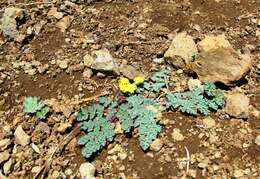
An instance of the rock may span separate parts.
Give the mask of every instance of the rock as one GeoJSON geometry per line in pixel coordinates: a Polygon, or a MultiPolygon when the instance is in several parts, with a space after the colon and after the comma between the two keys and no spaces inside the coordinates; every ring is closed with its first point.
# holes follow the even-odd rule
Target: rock
{"type": "Polygon", "coordinates": [[[73,21],[73,16],[66,16],[62,18],[56,25],[61,31],[61,32],[65,33],[63,32],[67,32],[66,31],[69,27],[70,26],[72,21],[73,21]]]}
{"type": "Polygon", "coordinates": [[[56,7],[52,7],[48,13],[47,16],[50,17],[54,17],[59,20],[60,19],[63,17],[63,13],[62,12],[58,12],[56,7]]]}
{"type": "Polygon", "coordinates": [[[96,170],[95,166],[88,162],[85,163],[81,164],[79,168],[79,171],[82,178],[93,179],[95,179],[95,175],[94,177],[96,170]]]}
{"type": "Polygon", "coordinates": [[[156,152],[160,151],[163,146],[164,143],[163,142],[161,139],[158,138],[156,139],[151,143],[150,148],[151,150],[156,152]]]}
{"type": "Polygon", "coordinates": [[[226,99],[225,112],[231,116],[237,118],[247,118],[249,115],[249,104],[250,100],[249,99],[245,94],[241,93],[234,93],[232,94],[228,94],[226,99]]]}
{"type": "Polygon", "coordinates": [[[93,51],[91,55],[87,54],[85,55],[83,59],[84,59],[84,64],[86,67],[101,71],[114,72],[115,74],[119,74],[119,68],[116,62],[110,53],[107,49],[100,49],[102,50],[97,50],[93,51]]]}
{"type": "Polygon", "coordinates": [[[39,154],[41,153],[39,147],[33,143],[32,142],[31,146],[34,151],[39,154]]]}
{"type": "Polygon", "coordinates": [[[13,161],[14,160],[10,159],[4,164],[3,169],[3,173],[6,175],[10,173],[11,171],[10,170],[12,166],[13,162],[13,161]]]}
{"type": "Polygon", "coordinates": [[[54,170],[52,174],[52,178],[55,179],[56,179],[60,178],[60,172],[56,170],[54,170]]]}
{"type": "Polygon", "coordinates": [[[0,140],[0,151],[2,151],[6,149],[11,143],[11,140],[9,139],[4,139],[0,140]]]}
{"type": "Polygon", "coordinates": [[[21,125],[19,125],[16,129],[14,133],[16,143],[21,145],[24,146],[28,145],[30,142],[30,136],[25,133],[21,125]]]}
{"type": "Polygon", "coordinates": [[[216,36],[212,35],[208,35],[210,36],[206,36],[203,40],[198,43],[198,47],[200,51],[202,51],[206,52],[214,49],[223,48],[232,48],[232,47],[228,40],[227,41],[224,35],[218,35],[216,36]]]}
{"type": "Polygon", "coordinates": [[[176,128],[174,128],[172,134],[171,134],[173,139],[176,141],[183,141],[184,139],[184,137],[181,133],[180,129],[176,128]]]}
{"type": "Polygon", "coordinates": [[[83,57],[83,62],[86,67],[90,68],[94,62],[95,60],[91,55],[87,54],[83,57]]]}
{"type": "Polygon", "coordinates": [[[8,151],[3,151],[5,152],[0,152],[0,164],[1,164],[9,159],[10,155],[8,151]]]}
{"type": "Polygon", "coordinates": [[[20,8],[10,7],[11,8],[6,8],[3,15],[1,21],[2,19],[2,25],[0,26],[3,32],[3,35],[7,38],[11,40],[14,40],[18,42],[22,42],[24,40],[25,36],[25,35],[20,34],[19,30],[18,32],[18,26],[17,28],[18,21],[20,21],[25,18],[25,10],[20,8]]]}
{"type": "Polygon", "coordinates": [[[68,60],[57,60],[57,65],[62,69],[67,69],[68,67],[68,60]]]}
{"type": "Polygon", "coordinates": [[[68,129],[72,127],[73,126],[69,123],[61,123],[59,127],[57,128],[57,132],[62,133],[63,133],[68,129]]]}
{"type": "Polygon", "coordinates": [[[219,49],[214,49],[204,52],[200,53],[197,60],[196,60],[190,64],[190,68],[195,72],[196,72],[200,80],[205,81],[220,82],[226,85],[232,85],[232,81],[233,82],[240,80],[252,67],[252,63],[251,59],[249,55],[241,55],[239,56],[233,49],[229,48],[217,48],[219,49]]]}
{"type": "Polygon", "coordinates": [[[164,58],[154,58],[153,61],[154,63],[159,64],[165,63],[164,62],[164,58]]]}
{"type": "Polygon", "coordinates": [[[236,178],[240,178],[244,176],[244,171],[240,169],[236,169],[234,172],[233,176],[236,178]]]}
{"type": "Polygon", "coordinates": [[[86,68],[83,73],[83,77],[86,78],[91,78],[92,74],[93,76],[93,72],[90,68],[86,68]]]}
{"type": "Polygon", "coordinates": [[[39,171],[43,168],[40,166],[34,166],[31,170],[32,173],[36,173],[41,172],[39,171]]]}
{"type": "Polygon", "coordinates": [[[201,81],[197,79],[189,79],[188,82],[188,86],[189,90],[192,90],[197,87],[201,89],[203,89],[203,86],[201,81]]]}
{"type": "Polygon", "coordinates": [[[183,68],[187,67],[186,65],[190,63],[197,54],[198,52],[196,45],[192,37],[186,34],[186,32],[182,32],[182,33],[177,34],[173,40],[168,50],[165,52],[164,57],[164,58],[172,63],[175,67],[179,68],[183,68]]]}
{"type": "Polygon", "coordinates": [[[34,33],[37,35],[39,35],[39,34],[41,31],[43,27],[47,22],[48,21],[42,20],[41,21],[35,24],[33,28],[34,29],[34,33]]]}
{"type": "Polygon", "coordinates": [[[141,75],[141,73],[136,70],[137,69],[130,65],[121,64],[123,65],[120,65],[119,69],[121,74],[129,79],[134,79],[136,77],[141,75]]]}
{"type": "Polygon", "coordinates": [[[256,144],[260,146],[260,135],[258,135],[255,139],[254,143],[255,141],[255,145],[256,144]]]}
{"type": "Polygon", "coordinates": [[[210,117],[207,117],[202,120],[202,124],[208,128],[213,128],[216,124],[215,120],[210,117]]]}

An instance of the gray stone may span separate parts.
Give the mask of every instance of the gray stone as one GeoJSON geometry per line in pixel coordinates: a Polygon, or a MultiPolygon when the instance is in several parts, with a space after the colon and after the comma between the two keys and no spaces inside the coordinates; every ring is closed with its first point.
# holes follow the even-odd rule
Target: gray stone
{"type": "Polygon", "coordinates": [[[175,66],[175,67],[180,68],[186,68],[187,66],[193,59],[197,54],[198,52],[196,45],[192,37],[186,34],[186,32],[182,32],[182,33],[177,34],[173,40],[169,48],[165,53],[164,56],[166,60],[167,60],[175,66]]]}
{"type": "Polygon", "coordinates": [[[19,125],[16,129],[14,133],[16,143],[21,145],[24,146],[28,145],[30,142],[30,136],[25,133],[21,125],[19,125]]]}
{"type": "Polygon", "coordinates": [[[24,40],[25,36],[25,35],[20,34],[20,33],[17,29],[17,21],[22,20],[25,16],[25,10],[20,8],[10,7],[11,8],[6,8],[3,15],[2,19],[2,23],[1,28],[3,32],[3,35],[7,38],[11,40],[14,40],[18,42],[22,42],[24,40]]]}

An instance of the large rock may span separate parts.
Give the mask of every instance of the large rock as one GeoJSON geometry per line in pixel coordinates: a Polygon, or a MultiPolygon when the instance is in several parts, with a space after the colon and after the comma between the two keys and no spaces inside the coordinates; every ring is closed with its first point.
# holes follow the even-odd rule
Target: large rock
{"type": "Polygon", "coordinates": [[[82,178],[93,179],[95,179],[95,175],[94,177],[96,170],[95,166],[88,162],[81,164],[79,168],[79,172],[80,172],[82,178]]]}
{"type": "Polygon", "coordinates": [[[194,62],[190,64],[191,69],[195,72],[196,72],[200,80],[205,81],[220,82],[227,85],[232,85],[232,81],[233,82],[240,80],[252,67],[252,61],[249,55],[240,55],[231,48],[225,48],[221,47],[216,49],[214,48],[207,51],[202,51],[199,55],[198,59],[194,62]]]}
{"type": "Polygon", "coordinates": [[[17,22],[20,21],[25,18],[25,10],[24,10],[20,8],[10,7],[11,8],[6,8],[2,17],[2,23],[1,28],[3,32],[3,35],[10,40],[14,40],[18,42],[22,42],[24,40],[25,36],[18,31],[17,22]]]}
{"type": "Polygon", "coordinates": [[[86,67],[100,71],[113,72],[116,74],[119,74],[119,69],[118,65],[115,60],[107,49],[100,49],[102,50],[97,50],[92,52],[91,55],[87,54],[84,57],[84,64],[86,67]]]}
{"type": "Polygon", "coordinates": [[[220,35],[214,36],[215,35],[210,35],[205,37],[202,41],[198,43],[198,47],[200,51],[198,58],[193,63],[189,64],[193,71],[195,71],[201,80],[204,81],[221,82],[227,85],[231,85],[232,83],[241,79],[252,67],[252,61],[249,55],[239,55],[233,48],[229,42],[224,35],[220,35]]]}
{"type": "Polygon", "coordinates": [[[166,60],[167,60],[175,66],[175,67],[180,68],[186,68],[187,64],[189,64],[197,54],[198,53],[196,45],[192,37],[186,34],[186,32],[182,32],[182,33],[177,34],[173,40],[169,48],[165,53],[164,56],[166,60]]]}
{"type": "Polygon", "coordinates": [[[228,114],[233,117],[240,118],[247,118],[249,115],[249,104],[250,100],[249,99],[245,94],[241,93],[235,93],[231,94],[228,94],[226,100],[225,112],[228,114]]]}

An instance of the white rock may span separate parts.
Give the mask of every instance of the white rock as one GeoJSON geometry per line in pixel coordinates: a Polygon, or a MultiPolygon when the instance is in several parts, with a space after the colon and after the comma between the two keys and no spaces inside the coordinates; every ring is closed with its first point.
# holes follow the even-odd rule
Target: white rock
{"type": "Polygon", "coordinates": [[[160,151],[163,146],[163,141],[160,139],[158,138],[156,139],[151,143],[150,148],[151,150],[156,152],[160,151]]]}
{"type": "Polygon", "coordinates": [[[181,133],[180,129],[176,128],[174,128],[172,134],[171,134],[173,139],[176,141],[183,141],[184,139],[184,137],[181,133]]]}
{"type": "Polygon", "coordinates": [[[95,166],[88,162],[85,163],[81,164],[79,168],[79,171],[82,178],[93,179],[95,179],[95,175],[94,177],[96,170],[95,166]]]}
{"type": "Polygon", "coordinates": [[[255,141],[255,145],[256,144],[260,146],[260,135],[258,135],[255,139],[254,143],[255,141]]]}
{"type": "Polygon", "coordinates": [[[177,34],[173,40],[168,50],[165,52],[164,57],[165,59],[170,61],[175,67],[180,68],[185,68],[187,64],[189,64],[197,54],[198,53],[196,45],[192,37],[186,34],[186,32],[182,32],[182,33],[177,34]]]}
{"type": "Polygon", "coordinates": [[[241,93],[235,93],[231,94],[228,94],[226,100],[225,112],[231,116],[233,117],[240,118],[248,118],[249,114],[249,104],[250,100],[249,99],[245,94],[241,93]]]}
{"type": "Polygon", "coordinates": [[[21,125],[19,125],[16,129],[14,133],[16,143],[21,145],[24,146],[28,145],[30,142],[30,136],[25,133],[21,125]]]}

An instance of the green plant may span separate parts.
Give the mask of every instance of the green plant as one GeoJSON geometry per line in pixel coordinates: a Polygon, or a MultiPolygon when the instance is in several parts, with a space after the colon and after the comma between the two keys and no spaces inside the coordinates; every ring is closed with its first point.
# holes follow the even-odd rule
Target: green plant
{"type": "Polygon", "coordinates": [[[146,98],[142,96],[132,96],[127,99],[127,103],[120,106],[120,108],[116,116],[119,119],[121,126],[125,132],[129,133],[130,132],[132,128],[138,128],[139,136],[139,143],[143,150],[147,150],[152,142],[157,136],[161,129],[161,126],[158,125],[156,119],[156,114],[154,110],[151,109],[157,109],[159,108],[159,104],[158,104],[154,101],[151,99],[146,98]]]}
{"type": "MultiPolygon", "coordinates": [[[[107,144],[107,142],[111,142],[113,139],[115,135],[114,131],[109,121],[111,114],[106,115],[105,110],[109,108],[110,103],[106,98],[102,97],[100,97],[98,102],[86,108],[83,108],[77,117],[77,120],[80,124],[81,128],[85,131],[85,135],[79,138],[78,142],[80,145],[84,145],[84,147],[82,151],[83,156],[87,158],[91,157],[93,153],[97,152],[99,150],[107,144]]],[[[111,107],[109,111],[113,110],[115,108],[111,107]]]]}
{"type": "Polygon", "coordinates": [[[170,78],[170,71],[166,70],[160,70],[162,71],[156,72],[154,73],[148,82],[147,81],[143,83],[143,86],[141,86],[138,88],[138,92],[141,93],[145,91],[154,92],[159,92],[164,86],[165,88],[170,78]]]}
{"type": "Polygon", "coordinates": [[[169,93],[167,95],[168,103],[168,107],[171,107],[175,109],[179,108],[182,112],[189,113],[187,114],[197,115],[198,113],[199,112],[207,116],[209,112],[212,108],[212,110],[216,110],[224,106],[225,102],[223,93],[217,90],[215,85],[214,84],[210,82],[206,82],[204,85],[204,89],[196,88],[194,90],[185,92],[181,92],[169,93]]]}
{"type": "Polygon", "coordinates": [[[51,109],[47,106],[41,101],[36,97],[28,96],[30,97],[26,97],[24,101],[23,110],[24,112],[32,114],[36,114],[37,118],[41,119],[45,119],[50,110],[51,109]]]}

